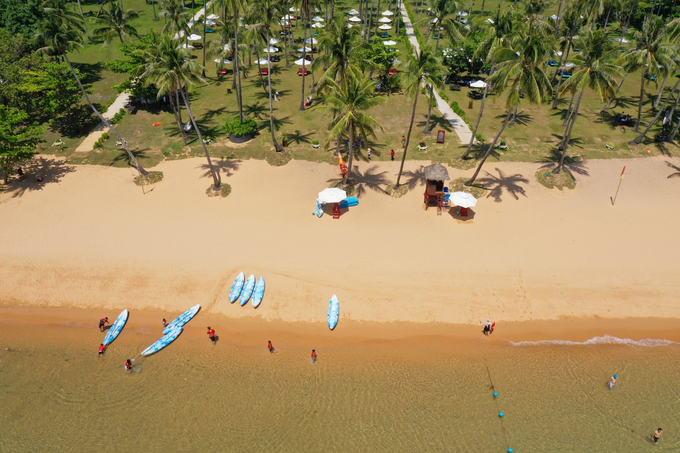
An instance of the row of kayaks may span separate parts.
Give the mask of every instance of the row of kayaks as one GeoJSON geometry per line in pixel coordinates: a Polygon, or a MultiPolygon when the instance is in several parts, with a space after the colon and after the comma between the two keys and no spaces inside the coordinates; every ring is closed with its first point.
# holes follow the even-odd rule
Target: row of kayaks
{"type": "MultiPolygon", "coordinates": [[[[144,350],[140,355],[145,356],[153,354],[161,350],[173,342],[183,331],[183,326],[189,322],[200,310],[200,305],[195,305],[189,309],[170,323],[164,328],[162,337],[144,350]]],[[[129,318],[129,312],[126,308],[119,315],[109,329],[103,341],[103,345],[107,346],[113,342],[120,334],[125,326],[129,318]]]]}
{"type": "Polygon", "coordinates": [[[232,286],[229,295],[229,299],[230,303],[234,303],[238,299],[241,306],[246,305],[252,296],[252,304],[254,308],[258,307],[262,301],[265,289],[265,281],[263,277],[259,277],[256,283],[254,274],[251,274],[246,281],[243,271],[237,277],[232,286]]]}

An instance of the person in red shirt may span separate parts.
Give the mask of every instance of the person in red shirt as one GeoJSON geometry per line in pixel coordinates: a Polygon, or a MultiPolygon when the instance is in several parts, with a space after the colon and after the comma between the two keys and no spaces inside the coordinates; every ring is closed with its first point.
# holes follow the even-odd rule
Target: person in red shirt
{"type": "Polygon", "coordinates": [[[125,370],[128,372],[132,371],[132,361],[129,359],[127,359],[125,363],[125,370]]]}
{"type": "Polygon", "coordinates": [[[209,339],[214,343],[212,344],[216,344],[217,338],[215,335],[215,331],[209,326],[208,325],[208,330],[207,335],[208,333],[209,339]]]}
{"type": "Polygon", "coordinates": [[[272,341],[268,341],[268,346],[267,346],[270,353],[273,353],[274,352],[274,348],[271,342],[272,341]]]}
{"type": "Polygon", "coordinates": [[[317,353],[316,355],[315,349],[313,349],[311,355],[311,364],[313,365],[315,362],[317,358],[317,353]]]}
{"type": "Polygon", "coordinates": [[[105,351],[105,346],[102,344],[100,344],[99,351],[98,350],[98,355],[99,357],[103,356],[103,355],[105,351]]]}
{"type": "Polygon", "coordinates": [[[167,322],[165,318],[163,318],[162,323],[164,327],[167,327],[167,322]]]}
{"type": "Polygon", "coordinates": [[[105,324],[108,324],[108,317],[107,317],[100,319],[99,324],[100,331],[104,331],[105,324]]]}
{"type": "Polygon", "coordinates": [[[391,160],[394,161],[395,155],[395,153],[393,149],[392,148],[390,155],[391,153],[391,160]]]}

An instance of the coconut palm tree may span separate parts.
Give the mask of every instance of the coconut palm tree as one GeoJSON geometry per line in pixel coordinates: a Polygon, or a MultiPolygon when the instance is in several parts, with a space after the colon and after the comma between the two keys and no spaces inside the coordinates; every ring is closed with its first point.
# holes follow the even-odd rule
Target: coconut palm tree
{"type": "Polygon", "coordinates": [[[604,30],[589,31],[582,39],[580,52],[571,60],[576,65],[573,74],[565,83],[562,88],[563,91],[574,90],[577,94],[577,99],[574,111],[567,126],[560,146],[561,154],[557,167],[553,171],[558,174],[563,168],[564,162],[574,124],[578,116],[578,112],[585,89],[591,89],[597,94],[601,101],[608,97],[613,96],[617,83],[616,79],[621,77],[623,69],[614,63],[618,57],[618,52],[612,44],[611,36],[604,30]]]}
{"type": "Polygon", "coordinates": [[[322,75],[317,88],[322,91],[325,80],[333,80],[337,82],[343,82],[350,72],[355,73],[368,68],[369,62],[364,59],[360,46],[360,31],[356,28],[347,28],[341,16],[328,23],[325,30],[321,35],[319,39],[319,46],[324,46],[327,50],[325,54],[317,57],[312,64],[312,69],[327,68],[322,75]]]}
{"type": "Polygon", "coordinates": [[[214,183],[212,189],[218,192],[221,188],[221,180],[219,172],[213,165],[201,133],[193,115],[187,93],[198,83],[207,83],[198,75],[201,71],[201,65],[192,59],[188,49],[183,49],[179,40],[165,34],[161,39],[158,46],[154,48],[154,53],[145,53],[145,71],[140,77],[145,78],[147,85],[153,83],[158,89],[158,98],[162,97],[165,93],[176,89],[180,92],[192,125],[195,130],[206,157],[214,183]]]}
{"type": "Polygon", "coordinates": [[[628,70],[634,70],[641,69],[640,99],[639,100],[637,121],[632,131],[638,132],[642,113],[642,107],[644,100],[645,86],[646,80],[649,75],[657,74],[659,67],[672,67],[672,57],[675,51],[675,47],[666,40],[666,34],[667,30],[665,26],[664,19],[660,17],[653,17],[644,22],[642,31],[634,31],[634,47],[625,53],[621,58],[622,65],[628,70]]]}
{"type": "Polygon", "coordinates": [[[189,17],[179,0],[164,0],[164,10],[162,16],[168,20],[163,28],[163,32],[174,32],[179,39],[179,33],[188,31],[187,24],[189,20],[189,17]]]}
{"type": "MultiPolygon", "coordinates": [[[[463,30],[463,24],[455,19],[460,9],[457,2],[449,0],[431,0],[429,3],[431,8],[430,15],[423,20],[428,24],[427,37],[431,38],[430,30],[432,27],[444,29],[451,40],[462,40],[463,36],[460,30],[463,30]]],[[[441,33],[437,30],[436,37],[435,53],[439,50],[440,37],[441,33]]]]}
{"type": "Polygon", "coordinates": [[[419,51],[415,51],[414,55],[409,57],[403,72],[400,73],[403,78],[403,85],[405,85],[408,98],[413,98],[413,104],[412,115],[404,149],[400,168],[396,184],[396,188],[400,185],[400,181],[414,122],[418,98],[422,85],[433,85],[436,87],[442,84],[440,75],[447,69],[441,63],[440,58],[434,54],[430,45],[424,45],[419,51]]]}
{"type": "Polygon", "coordinates": [[[542,104],[551,89],[550,83],[543,69],[545,62],[548,58],[550,50],[549,42],[538,33],[531,33],[511,47],[505,47],[498,49],[494,55],[494,59],[498,62],[496,71],[490,79],[498,93],[502,92],[507,90],[506,105],[507,113],[501,128],[490,145],[472,177],[465,185],[469,186],[473,184],[485,162],[520,103],[522,91],[531,104],[542,104]]]}
{"type": "Polygon", "coordinates": [[[353,144],[356,130],[365,137],[376,137],[375,130],[378,128],[382,130],[382,126],[373,118],[364,112],[384,102],[386,98],[382,96],[375,96],[375,81],[367,78],[360,73],[355,76],[350,76],[342,84],[332,80],[326,80],[326,94],[322,95],[324,103],[313,108],[312,110],[327,111],[333,113],[333,119],[330,123],[330,129],[325,148],[329,148],[332,140],[346,132],[349,138],[349,144],[348,171],[343,181],[344,186],[347,182],[352,169],[353,157],[353,144]]]}
{"type": "Polygon", "coordinates": [[[82,42],[80,18],[62,8],[52,5],[44,8],[44,17],[36,34],[35,39],[38,53],[45,54],[66,62],[71,72],[79,86],[87,103],[100,120],[118,139],[122,144],[129,158],[135,165],[140,175],[149,174],[139,163],[134,155],[130,150],[127,143],[94,106],[91,101],[68,57],[67,53],[82,48],[82,42]]]}
{"type": "Polygon", "coordinates": [[[307,46],[306,40],[307,38],[307,27],[306,20],[309,16],[309,5],[308,0],[301,0],[301,9],[302,25],[304,30],[303,34],[302,49],[302,58],[303,62],[302,69],[302,76],[301,103],[298,111],[305,111],[305,81],[307,46]]]}
{"type": "MultiPolygon", "coordinates": [[[[511,7],[503,11],[498,10],[495,16],[490,20],[484,16],[479,25],[483,38],[474,54],[475,58],[480,58],[491,61],[491,67],[489,73],[489,77],[493,74],[495,62],[493,56],[497,49],[504,47],[508,47],[512,39],[516,38],[524,27],[522,22],[515,21],[513,17],[515,13],[511,7]]],[[[480,108],[471,139],[465,152],[460,158],[467,159],[474,143],[478,129],[483,113],[490,83],[487,83],[484,90],[480,108]]]]}
{"type": "Polygon", "coordinates": [[[279,21],[283,11],[286,11],[281,6],[281,2],[274,0],[260,0],[252,5],[256,16],[260,18],[260,22],[254,26],[257,30],[261,32],[264,37],[264,41],[267,47],[268,89],[270,120],[270,129],[273,143],[277,152],[281,152],[285,149],[280,146],[275,136],[273,108],[273,94],[271,76],[271,47],[270,40],[272,37],[272,28],[276,27],[279,21]]]}
{"type": "MultiPolygon", "coordinates": [[[[565,69],[565,64],[569,57],[570,52],[574,45],[574,39],[578,37],[577,34],[582,27],[585,21],[581,18],[581,11],[578,4],[574,4],[565,11],[564,17],[562,23],[562,27],[558,30],[561,34],[561,43],[560,47],[561,51],[560,59],[557,68],[554,73],[552,79],[553,84],[558,74],[559,76],[556,93],[560,93],[560,87],[563,82],[563,76],[565,69]]],[[[556,95],[552,106],[552,110],[557,109],[559,96],[556,95]]]]}
{"type": "Polygon", "coordinates": [[[139,17],[138,13],[131,9],[125,11],[115,2],[111,2],[108,11],[104,10],[96,20],[97,23],[102,24],[102,27],[96,29],[92,34],[96,37],[103,37],[106,44],[110,44],[114,37],[118,36],[122,44],[126,41],[132,41],[132,37],[139,37],[137,29],[128,23],[139,17]]]}

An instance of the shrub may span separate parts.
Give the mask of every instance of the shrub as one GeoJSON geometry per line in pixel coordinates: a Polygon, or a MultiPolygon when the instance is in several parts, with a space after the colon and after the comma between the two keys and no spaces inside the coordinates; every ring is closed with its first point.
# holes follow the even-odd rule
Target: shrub
{"type": "Polygon", "coordinates": [[[103,135],[102,133],[101,139],[104,140],[108,140],[110,137],[108,133],[106,131],[103,135]]]}
{"type": "Polygon", "coordinates": [[[484,142],[484,140],[481,134],[479,134],[479,133],[475,135],[475,137],[476,141],[480,142],[484,142]]]}
{"type": "Polygon", "coordinates": [[[450,105],[453,111],[463,119],[465,119],[465,114],[464,110],[460,108],[460,107],[456,101],[455,101],[450,104],[450,105]]]}
{"type": "Polygon", "coordinates": [[[449,102],[449,99],[446,93],[442,91],[440,91],[439,94],[442,99],[446,102],[449,102]]]}
{"type": "Polygon", "coordinates": [[[503,140],[500,142],[500,146],[507,146],[506,142],[503,140]]]}
{"type": "Polygon", "coordinates": [[[319,145],[319,141],[317,140],[313,140],[312,143],[314,145],[319,145]]]}
{"type": "Polygon", "coordinates": [[[103,137],[102,137],[96,141],[93,146],[93,149],[99,149],[103,148],[103,137]]]}
{"type": "Polygon", "coordinates": [[[232,120],[227,122],[225,125],[225,133],[238,136],[243,135],[253,135],[258,131],[258,126],[256,120],[248,118],[244,119],[242,124],[240,124],[238,116],[232,120]]]}
{"type": "Polygon", "coordinates": [[[116,124],[121,121],[125,113],[125,111],[124,109],[120,109],[119,112],[116,113],[110,121],[110,124],[116,124]]]}

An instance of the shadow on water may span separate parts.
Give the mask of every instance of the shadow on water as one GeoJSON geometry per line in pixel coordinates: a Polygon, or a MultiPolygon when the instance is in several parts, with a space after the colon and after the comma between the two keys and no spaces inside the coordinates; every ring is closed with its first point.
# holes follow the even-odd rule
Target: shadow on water
{"type": "Polygon", "coordinates": [[[47,157],[40,156],[16,166],[22,168],[24,175],[20,177],[14,175],[9,180],[4,192],[13,198],[22,197],[26,192],[41,191],[45,185],[59,183],[66,174],[75,171],[75,166],[69,165],[60,160],[47,157]],[[36,182],[36,173],[44,177],[42,182],[36,182]]]}
{"type": "Polygon", "coordinates": [[[489,189],[489,193],[486,198],[493,198],[495,202],[502,202],[502,195],[506,192],[518,200],[520,195],[527,197],[525,190],[520,184],[527,184],[529,181],[520,174],[510,175],[506,175],[501,169],[497,168],[495,169],[499,176],[492,175],[490,172],[485,172],[488,176],[484,178],[479,178],[477,181],[489,189]]]}

